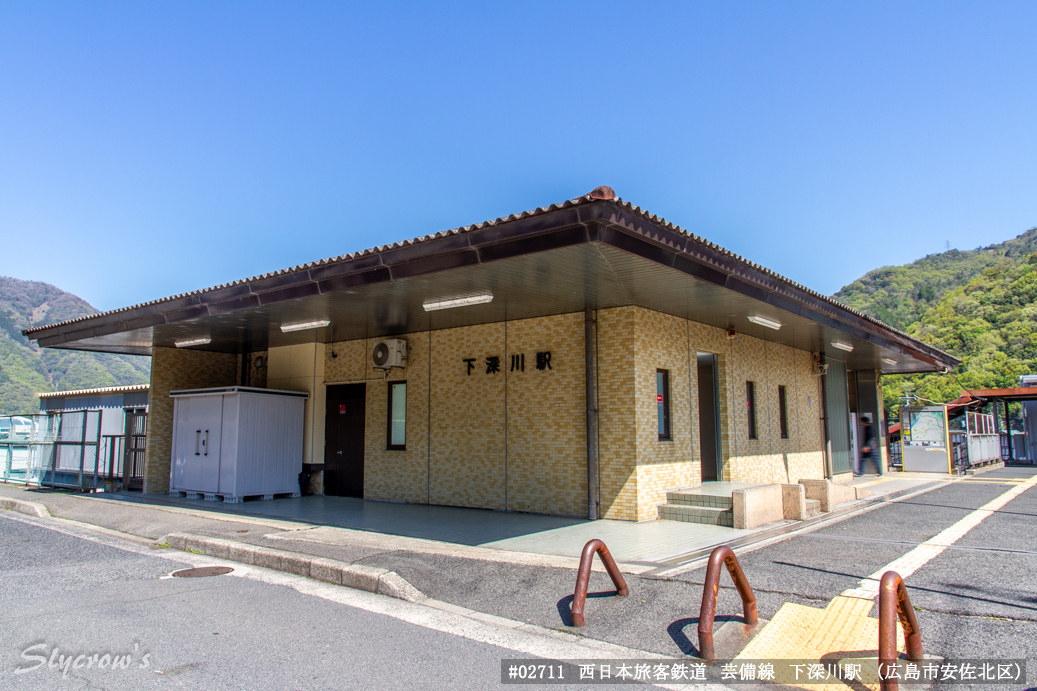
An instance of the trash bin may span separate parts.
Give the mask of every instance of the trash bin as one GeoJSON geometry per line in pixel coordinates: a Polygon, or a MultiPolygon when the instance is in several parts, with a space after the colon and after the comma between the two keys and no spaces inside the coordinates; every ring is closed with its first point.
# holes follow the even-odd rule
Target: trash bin
{"type": "Polygon", "coordinates": [[[300,494],[304,496],[314,494],[311,490],[311,481],[316,474],[323,471],[325,465],[321,463],[302,463],[302,471],[299,475],[300,494]]]}

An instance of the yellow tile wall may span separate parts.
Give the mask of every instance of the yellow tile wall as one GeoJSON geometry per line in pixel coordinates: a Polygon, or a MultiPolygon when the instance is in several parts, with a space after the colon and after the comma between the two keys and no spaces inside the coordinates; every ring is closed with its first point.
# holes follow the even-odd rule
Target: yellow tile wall
{"type": "Polygon", "coordinates": [[[636,520],[656,519],[658,504],[665,503],[665,490],[701,484],[700,453],[692,448],[692,442],[698,439],[697,430],[692,434],[692,420],[697,421],[697,363],[693,374],[689,362],[689,334],[686,320],[650,310],[637,309],[635,313],[636,342],[635,365],[635,399],[637,438],[637,503],[636,520]],[[668,370],[670,383],[671,440],[659,440],[657,389],[657,373],[659,369],[668,370]],[[692,401],[691,391],[695,392],[696,400],[692,401]]]}
{"type": "Polygon", "coordinates": [[[497,323],[468,327],[433,331],[431,338],[431,387],[429,477],[428,501],[433,504],[496,509],[506,509],[506,488],[505,341],[505,324],[497,323]],[[501,372],[487,374],[486,357],[500,357],[501,372]],[[475,358],[474,367],[469,375],[464,358],[475,358]]]}
{"type": "Polygon", "coordinates": [[[336,342],[325,346],[325,383],[329,384],[342,383],[354,383],[366,380],[368,363],[367,359],[367,349],[368,341],[363,339],[344,342],[336,342]]]}
{"type": "Polygon", "coordinates": [[[169,396],[169,391],[220,386],[231,386],[236,384],[238,374],[237,355],[185,349],[154,347],[152,354],[144,476],[144,493],[152,494],[168,492],[172,447],[173,423],[173,400],[169,396]]]}
{"type": "Polygon", "coordinates": [[[635,371],[637,336],[636,328],[638,307],[622,307],[597,311],[598,364],[599,478],[600,517],[621,520],[637,520],[638,512],[637,429],[635,411],[637,406],[635,371]]]}
{"type": "Polygon", "coordinates": [[[730,420],[730,455],[724,469],[725,480],[733,481],[774,483],[781,482],[797,482],[802,478],[824,478],[822,444],[820,440],[818,379],[812,375],[812,357],[810,353],[740,334],[729,342],[730,358],[729,389],[735,405],[730,420]],[[749,439],[746,383],[749,379],[755,383],[757,426],[757,439],[749,439]],[[789,429],[789,439],[780,439],[778,385],[786,386],[789,429]]]}
{"type": "Polygon", "coordinates": [[[576,313],[542,318],[508,322],[506,326],[507,357],[507,508],[512,511],[585,516],[587,512],[585,348],[584,343],[584,314],[576,313]],[[550,352],[552,369],[540,371],[536,369],[536,352],[550,352]],[[525,369],[511,369],[512,355],[524,355],[525,369]]]}
{"type": "MultiPolygon", "coordinates": [[[[384,372],[371,366],[373,350],[376,340],[368,339],[362,361],[366,364],[365,375],[367,386],[365,412],[366,416],[364,498],[426,504],[429,491],[429,375],[430,331],[398,336],[408,342],[407,365],[405,369],[394,368],[385,376],[384,372]],[[407,397],[406,448],[402,450],[388,450],[388,381],[407,381],[407,397]]],[[[351,356],[354,351],[346,349],[351,356]]]]}
{"type": "Polygon", "coordinates": [[[407,369],[393,369],[387,380],[370,363],[375,339],[333,343],[325,349],[325,384],[366,382],[365,498],[488,508],[562,515],[586,515],[586,460],[583,313],[489,325],[403,335],[409,346],[407,369]],[[408,381],[407,450],[386,449],[387,381],[408,381]],[[551,370],[536,370],[536,352],[551,352],[551,370]],[[500,373],[486,374],[486,357],[493,355],[500,357],[500,373]],[[511,371],[511,355],[525,355],[525,370],[511,371]],[[476,358],[469,376],[464,357],[476,358]],[[429,355],[433,356],[433,377],[429,377],[429,355]],[[433,429],[429,433],[430,409],[433,429]]]}
{"type": "MultiPolygon", "coordinates": [[[[368,382],[365,491],[367,498],[579,516],[586,514],[586,466],[583,313],[410,334],[407,370],[393,370],[388,379],[408,381],[408,450],[386,450],[387,386],[381,372],[369,366],[374,339],[335,343],[324,350],[324,383],[368,382]],[[535,352],[551,351],[553,368],[549,373],[535,370],[535,352]],[[512,354],[525,354],[525,372],[510,372],[512,354]],[[486,374],[486,357],[500,356],[500,373],[486,374]],[[474,371],[468,376],[464,357],[476,358],[474,371]]],[[[652,520],[668,489],[701,485],[696,353],[717,354],[724,479],[757,482],[784,482],[824,476],[817,377],[811,376],[812,354],[745,336],[730,340],[724,330],[637,307],[623,307],[598,311],[600,516],[625,520],[652,520]],[[655,374],[658,368],[670,370],[672,442],[658,440],[655,374]],[[745,379],[756,380],[759,440],[747,440],[745,379]],[[777,384],[787,386],[790,439],[779,439],[777,384]]]]}

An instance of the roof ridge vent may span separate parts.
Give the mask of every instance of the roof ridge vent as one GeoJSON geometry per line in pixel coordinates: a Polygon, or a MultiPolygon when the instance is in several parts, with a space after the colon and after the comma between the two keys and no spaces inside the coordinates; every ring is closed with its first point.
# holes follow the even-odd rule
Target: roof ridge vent
{"type": "Polygon", "coordinates": [[[599,186],[593,190],[586,196],[592,199],[603,200],[614,200],[618,197],[612,187],[606,186],[599,186]]]}

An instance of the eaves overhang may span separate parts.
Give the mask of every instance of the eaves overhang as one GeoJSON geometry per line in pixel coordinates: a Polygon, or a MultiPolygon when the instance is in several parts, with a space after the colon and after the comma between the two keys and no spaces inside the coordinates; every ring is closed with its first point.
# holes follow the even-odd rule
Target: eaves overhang
{"type": "Polygon", "coordinates": [[[209,338],[199,349],[226,352],[246,352],[295,343],[342,341],[633,304],[845,360],[852,369],[876,369],[888,373],[939,371],[960,365],[959,359],[747,260],[615,197],[609,188],[599,188],[585,197],[490,221],[96,315],[23,331],[43,347],[147,355],[153,347],[174,347],[177,341],[209,338]],[[430,313],[420,307],[429,298],[448,298],[483,292],[495,295],[492,303],[430,313]],[[281,324],[309,319],[328,320],[328,327],[290,334],[282,333],[281,324]],[[777,332],[747,321],[749,314],[768,316],[783,324],[777,332]],[[833,339],[855,346],[850,354],[831,348],[833,339]]]}

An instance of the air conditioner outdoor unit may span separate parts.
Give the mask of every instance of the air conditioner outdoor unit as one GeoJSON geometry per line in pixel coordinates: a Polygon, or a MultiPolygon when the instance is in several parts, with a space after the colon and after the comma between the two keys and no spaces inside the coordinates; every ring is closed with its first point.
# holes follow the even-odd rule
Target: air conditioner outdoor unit
{"type": "Polygon", "coordinates": [[[372,361],[375,368],[388,370],[394,367],[405,368],[406,362],[407,342],[402,339],[389,339],[376,342],[372,352],[372,361]]]}

